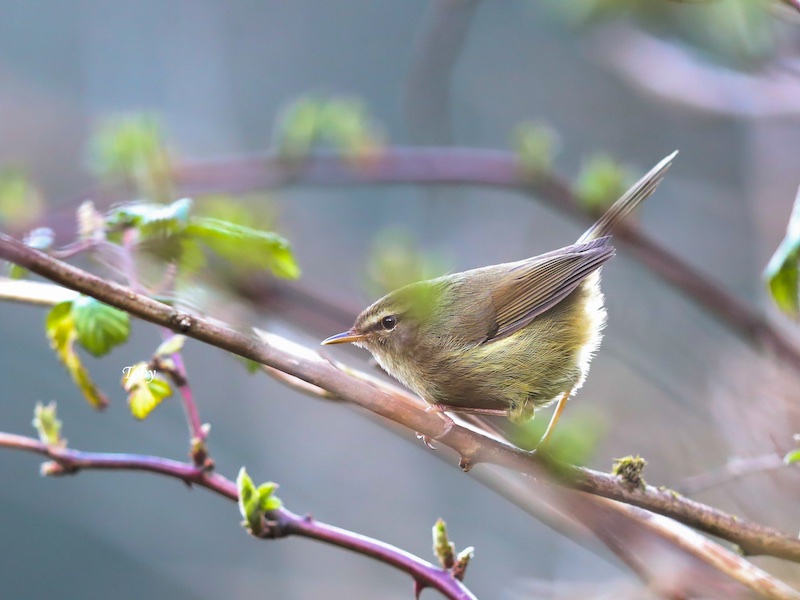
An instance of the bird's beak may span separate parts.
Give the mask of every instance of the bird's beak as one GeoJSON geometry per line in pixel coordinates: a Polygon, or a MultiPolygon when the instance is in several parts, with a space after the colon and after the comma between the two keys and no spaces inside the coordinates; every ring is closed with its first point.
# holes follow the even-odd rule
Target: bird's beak
{"type": "Polygon", "coordinates": [[[321,342],[321,345],[327,345],[358,342],[362,340],[367,336],[354,332],[353,329],[345,332],[334,335],[321,342]]]}

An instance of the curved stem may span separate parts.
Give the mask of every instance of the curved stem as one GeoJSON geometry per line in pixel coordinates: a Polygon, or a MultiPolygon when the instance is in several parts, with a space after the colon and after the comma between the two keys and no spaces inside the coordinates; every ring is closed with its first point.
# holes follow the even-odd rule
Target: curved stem
{"type": "MultiPolygon", "coordinates": [[[[42,473],[50,476],[74,474],[82,470],[110,470],[143,471],[162,475],[180,480],[187,484],[206,488],[229,500],[238,501],[238,492],[234,481],[191,464],[149,455],[85,452],[47,445],[38,440],[24,436],[0,432],[0,447],[28,451],[48,457],[55,462],[43,464],[42,473]]],[[[269,513],[277,521],[274,530],[279,534],[274,537],[302,536],[346,549],[375,559],[408,573],[419,585],[436,589],[451,600],[475,600],[475,596],[448,572],[403,550],[381,541],[318,521],[309,517],[300,516],[284,508],[269,513]]]]}

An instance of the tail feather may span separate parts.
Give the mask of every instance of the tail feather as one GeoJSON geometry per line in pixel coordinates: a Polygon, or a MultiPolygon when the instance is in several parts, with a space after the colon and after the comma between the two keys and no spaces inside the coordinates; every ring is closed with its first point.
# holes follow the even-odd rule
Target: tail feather
{"type": "Polygon", "coordinates": [[[587,242],[610,234],[613,228],[643,201],[653,193],[660,183],[678,151],[675,151],[657,164],[609,208],[596,223],[589,228],[579,239],[577,243],[587,242]]]}

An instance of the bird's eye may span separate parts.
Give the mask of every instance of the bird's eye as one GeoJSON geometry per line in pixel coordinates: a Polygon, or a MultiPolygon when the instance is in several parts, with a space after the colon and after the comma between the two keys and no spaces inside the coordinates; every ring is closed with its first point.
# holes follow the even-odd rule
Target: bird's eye
{"type": "Polygon", "coordinates": [[[389,331],[393,330],[397,324],[397,317],[390,315],[381,319],[381,325],[384,330],[389,331]]]}

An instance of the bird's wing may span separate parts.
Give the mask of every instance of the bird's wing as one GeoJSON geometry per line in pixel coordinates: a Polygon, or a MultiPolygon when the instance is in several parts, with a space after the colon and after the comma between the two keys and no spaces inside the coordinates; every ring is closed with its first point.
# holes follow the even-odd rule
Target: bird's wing
{"type": "Polygon", "coordinates": [[[609,242],[610,238],[604,237],[584,243],[576,244],[521,262],[498,282],[491,294],[495,317],[493,325],[487,334],[484,343],[503,338],[526,326],[535,318],[553,307],[574,291],[581,281],[612,257],[615,251],[609,242]]]}

